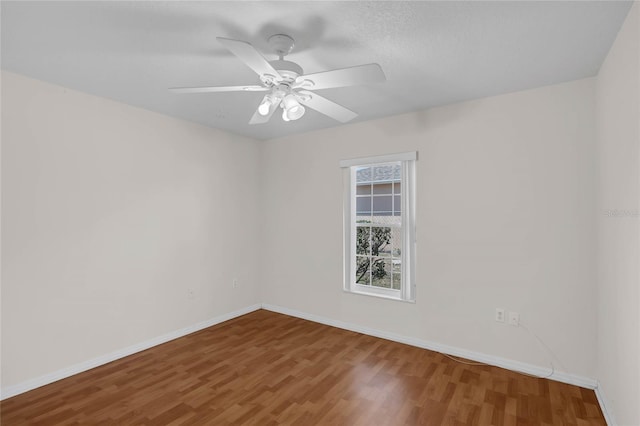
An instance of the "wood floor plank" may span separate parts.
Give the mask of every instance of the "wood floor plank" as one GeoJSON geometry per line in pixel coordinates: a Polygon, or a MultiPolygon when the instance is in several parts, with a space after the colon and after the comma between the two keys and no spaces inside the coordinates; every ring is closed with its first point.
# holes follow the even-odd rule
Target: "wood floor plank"
{"type": "Polygon", "coordinates": [[[593,391],[512,372],[495,367],[458,363],[442,354],[261,310],[0,402],[0,420],[3,425],[71,425],[75,424],[152,425],[364,425],[453,425],[563,425],[606,425],[593,391]]]}

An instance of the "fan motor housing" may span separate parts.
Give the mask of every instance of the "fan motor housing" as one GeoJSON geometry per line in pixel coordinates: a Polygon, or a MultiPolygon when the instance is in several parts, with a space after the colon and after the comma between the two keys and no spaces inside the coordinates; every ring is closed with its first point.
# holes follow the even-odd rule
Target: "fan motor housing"
{"type": "Polygon", "coordinates": [[[297,64],[293,62],[284,60],[275,60],[269,62],[273,68],[281,74],[286,80],[290,78],[293,82],[298,76],[303,75],[303,69],[297,64]]]}

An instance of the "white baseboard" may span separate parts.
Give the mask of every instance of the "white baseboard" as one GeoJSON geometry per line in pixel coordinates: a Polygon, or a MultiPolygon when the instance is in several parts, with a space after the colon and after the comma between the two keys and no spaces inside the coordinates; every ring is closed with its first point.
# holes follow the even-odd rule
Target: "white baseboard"
{"type": "Polygon", "coordinates": [[[595,391],[596,396],[608,426],[616,426],[617,424],[613,416],[613,411],[610,405],[609,401],[606,397],[601,384],[598,381],[595,391]]]}
{"type": "MultiPolygon", "coordinates": [[[[450,346],[371,328],[335,320],[282,307],[263,303],[261,308],[271,311],[288,315],[335,327],[414,346],[491,365],[522,373],[544,377],[548,376],[550,372],[548,368],[533,365],[491,355],[450,346]]],[[[594,379],[556,371],[548,379],[590,389],[596,389],[598,382],[594,379]]]]}
{"type": "Polygon", "coordinates": [[[76,364],[21,383],[3,388],[0,393],[0,400],[6,399],[11,397],[74,375],[150,348],[184,336],[206,328],[260,309],[261,304],[256,304],[220,315],[205,321],[180,329],[134,345],[76,364]]]}

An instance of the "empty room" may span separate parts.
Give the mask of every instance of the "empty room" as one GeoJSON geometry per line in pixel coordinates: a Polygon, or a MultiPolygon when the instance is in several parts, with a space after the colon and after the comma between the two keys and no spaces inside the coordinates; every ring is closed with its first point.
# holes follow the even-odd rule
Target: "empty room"
{"type": "Polygon", "coordinates": [[[0,1],[1,214],[0,424],[4,425],[493,425],[640,426],[640,3],[632,1],[84,1],[0,1]]]}

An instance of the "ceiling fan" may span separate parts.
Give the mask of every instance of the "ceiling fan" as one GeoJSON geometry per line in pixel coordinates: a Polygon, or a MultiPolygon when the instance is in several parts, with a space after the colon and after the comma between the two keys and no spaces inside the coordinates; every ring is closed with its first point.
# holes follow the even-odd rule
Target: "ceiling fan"
{"type": "Polygon", "coordinates": [[[297,120],[305,114],[305,106],[343,123],[352,120],[358,114],[311,91],[316,90],[382,82],[386,78],[380,66],[375,63],[305,75],[298,64],[283,59],[293,50],[294,40],[289,35],[275,34],[267,40],[278,56],[278,60],[268,61],[248,42],[218,37],[218,41],[259,75],[261,85],[207,87],[193,87],[169,88],[173,93],[182,93],[241,92],[267,92],[250,120],[248,124],[260,124],[268,122],[279,106],[282,110],[283,121],[297,120]]]}

